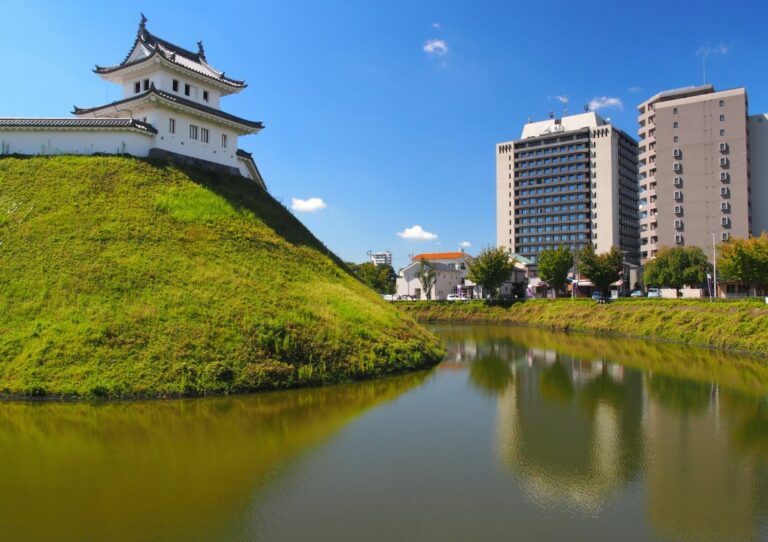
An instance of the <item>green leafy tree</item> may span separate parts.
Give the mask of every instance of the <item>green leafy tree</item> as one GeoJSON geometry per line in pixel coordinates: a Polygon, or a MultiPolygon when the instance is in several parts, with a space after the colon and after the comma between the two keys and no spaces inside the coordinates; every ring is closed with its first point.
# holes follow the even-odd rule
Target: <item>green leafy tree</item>
{"type": "Polygon", "coordinates": [[[556,297],[558,292],[562,291],[565,287],[567,280],[568,273],[573,264],[573,257],[568,247],[562,244],[560,247],[554,250],[546,250],[540,253],[538,260],[538,274],[541,279],[554,290],[556,297]]]}
{"type": "Polygon", "coordinates": [[[662,247],[655,258],[647,263],[644,273],[644,282],[649,286],[675,288],[679,297],[680,289],[686,285],[697,285],[705,282],[708,268],[707,258],[700,247],[662,247]]]}
{"type": "Polygon", "coordinates": [[[418,278],[427,299],[431,301],[432,289],[435,284],[437,275],[435,270],[432,265],[428,260],[421,260],[418,273],[418,278]]]}
{"type": "Polygon", "coordinates": [[[751,291],[768,288],[768,233],[764,232],[760,236],[747,239],[734,239],[719,246],[718,271],[722,277],[740,281],[748,285],[751,291]]]}
{"type": "Polygon", "coordinates": [[[360,280],[380,294],[393,294],[395,290],[396,273],[392,267],[388,265],[376,265],[370,262],[366,262],[361,264],[357,264],[347,261],[347,265],[360,280]]]}
{"type": "Polygon", "coordinates": [[[514,260],[510,259],[508,252],[503,248],[497,248],[487,247],[481,251],[479,255],[473,259],[469,266],[468,278],[475,283],[483,286],[488,290],[491,300],[493,300],[502,284],[506,281],[510,279],[511,275],[514,270],[514,260]]]}
{"type": "Polygon", "coordinates": [[[601,293],[602,295],[607,296],[611,285],[619,279],[622,268],[622,253],[616,246],[612,247],[610,251],[602,254],[597,254],[591,243],[579,252],[579,272],[587,277],[601,293]]]}

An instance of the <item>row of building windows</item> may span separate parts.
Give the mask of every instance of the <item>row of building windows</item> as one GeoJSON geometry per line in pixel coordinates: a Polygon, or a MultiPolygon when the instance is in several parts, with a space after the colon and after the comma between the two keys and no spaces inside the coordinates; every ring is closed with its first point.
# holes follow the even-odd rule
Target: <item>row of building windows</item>
{"type": "MultiPolygon", "coordinates": [[[[189,124],[189,138],[193,140],[199,140],[204,143],[209,143],[210,133],[209,129],[192,124],[189,124]]],[[[170,134],[176,134],[176,119],[172,118],[169,118],[169,123],[168,130],[170,134]]],[[[228,135],[223,133],[221,135],[221,148],[227,148],[228,144],[228,135]]]]}
{"type": "MultiPolygon", "coordinates": [[[[139,92],[150,90],[150,79],[147,78],[142,80],[134,82],[134,93],[138,94],[139,92]]],[[[188,83],[184,83],[184,95],[190,97],[197,98],[198,94],[198,88],[188,83]]],[[[172,81],[172,91],[178,93],[180,88],[180,81],[174,78],[172,81]]],[[[202,101],[209,102],[209,90],[202,90],[202,101]]]]}
{"type": "Polygon", "coordinates": [[[587,224],[581,223],[577,224],[552,225],[540,226],[526,226],[518,228],[519,233],[534,233],[566,231],[573,231],[586,230],[588,229],[587,224]]]}
{"type": "MultiPolygon", "coordinates": [[[[518,190],[516,194],[518,196],[524,196],[542,194],[546,194],[580,190],[587,189],[587,184],[570,184],[568,185],[564,185],[534,189],[526,189],[518,190]]],[[[527,203],[524,201],[520,203],[527,203]]]]}
{"type": "Polygon", "coordinates": [[[577,180],[584,180],[587,174],[581,173],[577,174],[573,174],[555,177],[538,178],[530,180],[516,181],[516,187],[536,186],[541,185],[576,181],[577,180]]]}
{"type": "Polygon", "coordinates": [[[523,158],[541,156],[552,154],[570,152],[586,149],[586,144],[580,142],[579,144],[556,147],[551,147],[544,149],[538,149],[525,152],[516,153],[515,158],[523,158]]]}
{"type": "Polygon", "coordinates": [[[529,177],[561,173],[583,169],[587,169],[585,164],[572,164],[572,165],[548,168],[534,170],[524,171],[520,173],[519,177],[529,177]]]}
{"type": "Polygon", "coordinates": [[[584,154],[580,154],[576,155],[573,154],[569,155],[565,155],[557,157],[536,160],[517,162],[516,164],[516,168],[528,168],[555,163],[575,162],[573,161],[588,159],[588,155],[584,154]]]}
{"type": "Polygon", "coordinates": [[[544,236],[530,237],[521,237],[518,243],[535,243],[559,241],[565,241],[586,240],[586,234],[581,233],[579,234],[549,235],[544,236]]]}
{"type": "MultiPolygon", "coordinates": [[[[542,223],[550,222],[550,223],[555,221],[553,215],[546,215],[548,216],[526,217],[520,218],[519,220],[521,224],[527,224],[542,223]]],[[[574,210],[586,210],[586,205],[580,205],[578,209],[574,210]]]]}
{"type": "MultiPolygon", "coordinates": [[[[537,205],[569,201],[585,200],[587,195],[582,193],[580,194],[574,194],[567,196],[556,196],[552,197],[523,200],[518,204],[525,205],[537,205]]],[[[529,207],[520,209],[521,214],[537,214],[534,207],[529,207]]],[[[574,204],[568,205],[569,209],[586,207],[585,204],[576,205],[574,204]]],[[[564,211],[565,206],[562,206],[564,211]]]]}

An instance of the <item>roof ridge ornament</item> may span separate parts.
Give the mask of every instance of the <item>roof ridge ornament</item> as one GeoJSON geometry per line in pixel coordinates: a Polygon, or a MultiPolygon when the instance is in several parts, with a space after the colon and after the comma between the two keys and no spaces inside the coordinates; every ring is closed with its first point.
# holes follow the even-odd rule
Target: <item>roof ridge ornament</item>
{"type": "Polygon", "coordinates": [[[139,33],[143,33],[146,29],[146,24],[148,21],[147,17],[142,13],[140,13],[140,17],[141,17],[139,25],[139,33]]]}
{"type": "Polygon", "coordinates": [[[197,42],[198,50],[198,56],[204,60],[205,60],[205,54],[204,50],[203,41],[201,40],[197,42]]]}

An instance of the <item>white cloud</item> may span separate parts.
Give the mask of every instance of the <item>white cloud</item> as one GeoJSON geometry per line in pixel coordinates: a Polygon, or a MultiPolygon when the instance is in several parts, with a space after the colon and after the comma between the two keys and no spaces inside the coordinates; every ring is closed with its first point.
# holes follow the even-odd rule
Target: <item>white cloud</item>
{"type": "Polygon", "coordinates": [[[623,109],[623,103],[619,98],[613,97],[601,96],[603,97],[596,97],[591,100],[588,105],[589,111],[597,111],[603,108],[614,108],[623,109]]]}
{"type": "Polygon", "coordinates": [[[563,95],[561,96],[554,96],[555,101],[556,100],[562,104],[568,104],[569,100],[567,96],[563,95]]]}
{"type": "Polygon", "coordinates": [[[722,42],[716,46],[704,46],[700,47],[697,51],[697,55],[701,55],[707,57],[713,54],[726,55],[729,51],[731,47],[724,45],[722,42]]]}
{"type": "Polygon", "coordinates": [[[463,241],[458,245],[462,248],[467,248],[471,247],[471,243],[467,241],[463,241]]]}
{"type": "Polygon", "coordinates": [[[446,41],[441,39],[431,39],[426,41],[422,49],[427,53],[434,56],[445,56],[448,52],[448,45],[446,41]]]}
{"type": "Polygon", "coordinates": [[[414,225],[413,227],[407,228],[403,231],[396,234],[398,236],[404,239],[419,240],[434,240],[438,238],[436,234],[426,231],[419,225],[414,225]]]}
{"type": "Polygon", "coordinates": [[[638,93],[642,92],[643,89],[641,87],[635,86],[631,86],[630,88],[629,86],[628,92],[633,93],[638,93]]]}
{"type": "Polygon", "coordinates": [[[439,23],[435,22],[434,21],[431,25],[432,28],[437,29],[441,29],[442,27],[443,26],[439,23]]]}
{"type": "Polygon", "coordinates": [[[291,209],[297,212],[315,212],[320,210],[326,208],[326,203],[321,198],[311,197],[311,198],[304,200],[297,198],[292,198],[291,209]]]}

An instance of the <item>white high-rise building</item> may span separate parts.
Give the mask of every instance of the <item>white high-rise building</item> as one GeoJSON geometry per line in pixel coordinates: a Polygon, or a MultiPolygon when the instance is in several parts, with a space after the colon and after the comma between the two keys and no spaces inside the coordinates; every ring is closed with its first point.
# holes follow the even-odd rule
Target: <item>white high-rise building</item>
{"type": "Polygon", "coordinates": [[[539,252],[563,245],[577,251],[591,242],[599,254],[617,246],[624,252],[627,261],[637,261],[639,254],[637,167],[637,145],[634,139],[594,112],[580,114],[525,124],[520,139],[496,144],[497,230],[497,244],[536,262],[539,252]]]}
{"type": "Polygon", "coordinates": [[[390,251],[385,251],[381,252],[369,252],[368,255],[371,263],[375,265],[392,265],[392,255],[390,251]]]}

